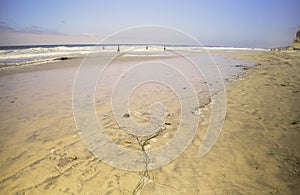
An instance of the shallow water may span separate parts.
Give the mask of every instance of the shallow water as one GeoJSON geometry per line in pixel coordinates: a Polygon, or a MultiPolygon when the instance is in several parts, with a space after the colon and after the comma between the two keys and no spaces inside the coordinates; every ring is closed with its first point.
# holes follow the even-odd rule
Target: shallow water
{"type": "MultiPolygon", "coordinates": [[[[91,70],[100,70],[105,66],[107,61],[102,58],[88,58],[83,62],[79,59],[45,64],[33,67],[20,67],[14,70],[2,71],[0,78],[0,130],[1,134],[0,141],[1,148],[0,153],[0,190],[4,193],[16,193],[27,192],[38,193],[47,191],[52,193],[65,192],[77,193],[90,191],[86,186],[93,186],[95,181],[94,176],[98,174],[97,170],[110,170],[109,166],[101,163],[88,151],[78,135],[78,130],[74,122],[72,106],[73,84],[80,64],[86,68],[86,76],[98,81],[95,90],[95,108],[98,119],[110,139],[123,147],[135,150],[141,150],[140,146],[136,139],[124,131],[120,131],[120,124],[116,122],[112,109],[111,95],[116,86],[116,81],[120,81],[118,85],[122,85],[119,92],[120,103],[129,98],[129,114],[137,121],[142,124],[147,124],[152,116],[148,106],[155,102],[160,102],[164,107],[167,114],[165,120],[167,130],[148,145],[147,150],[152,150],[160,147],[173,138],[179,124],[181,110],[178,92],[185,94],[189,86],[182,86],[182,81],[168,71],[170,67],[176,73],[181,74],[187,79],[196,93],[199,104],[205,103],[211,94],[218,92],[223,87],[223,80],[227,86],[225,79],[239,73],[241,69],[234,66],[238,64],[246,64],[240,60],[226,58],[220,55],[207,56],[189,54],[184,58],[180,56],[146,57],[120,56],[110,63],[103,73],[101,79],[92,78],[91,70]],[[132,92],[130,97],[122,96],[135,82],[148,77],[155,77],[150,81],[139,84],[132,92]],[[164,76],[168,78],[165,82],[171,82],[173,88],[158,81],[164,76]],[[71,160],[71,155],[77,155],[79,160],[71,160]],[[90,175],[89,182],[85,181],[85,174],[90,175]],[[179,91],[173,91],[175,87],[180,87],[179,91]],[[221,78],[216,77],[219,69],[221,78]],[[160,71],[160,75],[154,73],[160,71]],[[144,65],[148,69],[143,69],[144,65]]],[[[127,183],[129,189],[133,189],[139,178],[138,174],[132,175],[128,173],[132,178],[132,183],[127,183]]],[[[114,113],[119,113],[121,117],[125,114],[121,108],[121,114],[117,107],[114,113]]],[[[102,177],[101,182],[107,182],[102,177]]],[[[93,72],[96,77],[98,72],[93,72]]]]}

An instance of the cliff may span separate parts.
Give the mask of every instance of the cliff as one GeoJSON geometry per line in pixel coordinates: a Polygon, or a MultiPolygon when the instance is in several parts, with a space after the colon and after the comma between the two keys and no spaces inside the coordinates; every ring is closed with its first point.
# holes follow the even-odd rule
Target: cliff
{"type": "Polygon", "coordinates": [[[296,50],[300,50],[300,30],[298,30],[296,34],[296,36],[292,43],[290,47],[290,49],[296,50]]]}

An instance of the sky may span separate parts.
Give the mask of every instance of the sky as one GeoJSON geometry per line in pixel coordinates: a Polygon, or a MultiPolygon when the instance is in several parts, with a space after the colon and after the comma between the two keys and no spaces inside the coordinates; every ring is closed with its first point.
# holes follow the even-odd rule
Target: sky
{"type": "MultiPolygon", "coordinates": [[[[151,25],[166,27],[179,30],[195,38],[204,45],[219,46],[250,47],[258,47],[269,48],[289,45],[300,27],[300,0],[294,0],[84,0],[0,0],[0,45],[25,45],[48,44],[67,44],[98,43],[106,37],[123,30],[138,26],[151,25]]],[[[134,30],[122,38],[124,42],[133,43],[135,37],[141,34],[134,30]]],[[[161,35],[158,29],[155,33],[147,32],[143,33],[146,37],[155,34],[161,35]]],[[[158,36],[154,38],[163,43],[166,36],[158,36]]],[[[119,33],[120,38],[123,33],[119,33]]]]}

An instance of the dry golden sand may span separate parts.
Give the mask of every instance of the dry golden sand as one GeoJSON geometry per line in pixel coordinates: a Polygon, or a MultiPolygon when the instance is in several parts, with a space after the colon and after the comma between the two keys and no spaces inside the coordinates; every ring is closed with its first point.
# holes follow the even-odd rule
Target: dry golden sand
{"type": "Polygon", "coordinates": [[[292,51],[282,52],[248,53],[231,55],[229,56],[260,63],[254,69],[250,68],[250,72],[246,78],[234,83],[227,92],[227,115],[221,135],[211,151],[205,156],[201,158],[197,157],[197,137],[194,143],[179,159],[157,171],[153,171],[154,182],[147,185],[143,191],[147,194],[171,193],[176,194],[300,194],[300,170],[299,162],[300,156],[300,137],[299,126],[300,111],[299,107],[300,103],[300,53],[292,51]]]}
{"type": "MultiPolygon", "coordinates": [[[[171,163],[159,169],[148,172],[149,177],[137,192],[141,194],[299,194],[300,172],[299,162],[300,154],[299,110],[300,100],[300,52],[286,51],[282,52],[268,52],[235,54],[230,56],[260,63],[254,68],[249,68],[249,72],[245,78],[233,83],[227,91],[227,115],[221,135],[211,151],[204,157],[197,156],[208,122],[203,120],[199,127],[197,136],[187,150],[177,159],[171,163]]],[[[96,158],[89,152],[81,141],[77,133],[72,114],[72,84],[80,59],[75,59],[62,62],[32,67],[20,68],[0,72],[1,89],[0,110],[0,171],[0,194],[132,194],[143,176],[141,172],[132,172],[119,170],[105,164],[96,158]]],[[[175,124],[178,117],[170,118],[171,126],[175,124]]],[[[102,110],[109,108],[99,105],[102,110]]],[[[125,144],[132,143],[128,140],[125,144]]]]}

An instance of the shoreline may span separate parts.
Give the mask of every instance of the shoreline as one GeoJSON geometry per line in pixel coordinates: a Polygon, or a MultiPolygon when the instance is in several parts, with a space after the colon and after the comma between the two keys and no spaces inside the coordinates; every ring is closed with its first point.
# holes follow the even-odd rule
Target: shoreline
{"type": "Polygon", "coordinates": [[[171,55],[175,53],[180,52],[187,54],[192,53],[197,53],[202,52],[206,53],[227,52],[245,52],[264,51],[268,51],[271,49],[261,48],[242,48],[219,46],[211,46],[189,45],[167,45],[145,44],[104,44],[96,45],[86,44],[80,45],[74,44],[76,45],[43,45],[6,46],[1,46],[0,50],[3,55],[0,58],[0,70],[14,67],[23,66],[27,66],[46,63],[50,63],[59,60],[65,60],[75,58],[83,58],[87,56],[95,56],[93,55],[108,56],[106,55],[113,56],[120,53],[117,52],[117,47],[120,46],[121,48],[121,55],[142,57],[143,56],[158,56],[162,57],[166,55],[171,55]],[[24,56],[31,56],[26,59],[24,56]]]}
{"type": "Polygon", "coordinates": [[[243,162],[249,164],[241,173],[247,173],[249,179],[256,176],[256,182],[270,189],[270,193],[277,194],[295,194],[299,193],[300,189],[298,185],[300,181],[300,168],[299,164],[300,158],[300,145],[298,140],[300,139],[300,123],[299,119],[300,113],[300,96],[299,98],[300,86],[299,82],[300,78],[300,52],[296,51],[273,51],[260,53],[229,55],[231,57],[235,56],[240,59],[254,61],[258,64],[248,73],[244,79],[233,84],[228,91],[228,111],[223,130],[224,134],[223,139],[225,140],[229,138],[232,141],[242,138],[243,142],[235,142],[240,144],[241,149],[249,153],[240,156],[239,162],[234,163],[233,166],[238,166],[243,162]],[[247,169],[246,168],[255,168],[256,174],[247,169]],[[231,134],[240,134],[234,139],[231,134]],[[261,177],[257,177],[257,173],[261,177]]]}
{"type": "MultiPolygon", "coordinates": [[[[299,104],[300,52],[282,51],[280,52],[268,52],[229,54],[225,55],[259,63],[239,79],[232,82],[227,90],[227,114],[221,134],[211,151],[204,158],[197,155],[207,127],[208,121],[202,121],[193,142],[182,155],[171,163],[156,170],[149,171],[150,178],[140,190],[140,194],[159,193],[187,194],[228,193],[255,194],[291,194],[299,192],[299,150],[299,104]]],[[[74,124],[72,113],[70,109],[70,90],[60,92],[54,87],[64,81],[70,87],[73,83],[73,78],[80,63],[81,59],[72,59],[63,61],[38,65],[0,71],[0,76],[6,75],[13,78],[14,74],[26,72],[30,75],[30,79],[25,81],[36,88],[36,91],[47,91],[47,93],[33,96],[24,89],[6,88],[9,98],[1,97],[1,108],[5,108],[1,114],[1,132],[3,136],[0,141],[2,147],[1,154],[1,169],[3,170],[0,181],[0,191],[4,193],[67,193],[132,193],[141,178],[140,172],[132,172],[115,169],[107,165],[96,158],[88,151],[80,139],[74,124]],[[38,75],[36,71],[50,70],[55,71],[55,78],[49,78],[38,75]],[[19,110],[16,118],[8,113],[15,110],[19,110]],[[24,90],[24,96],[16,97],[16,92],[24,90]],[[48,110],[42,110],[46,107],[52,108],[48,110]]],[[[15,86],[19,84],[12,82],[15,86]]]]}
{"type": "Polygon", "coordinates": [[[184,194],[298,194],[300,190],[299,184],[300,168],[299,164],[300,156],[300,131],[299,110],[300,100],[299,96],[300,88],[299,80],[300,76],[300,52],[289,51],[245,53],[227,56],[252,61],[258,63],[242,79],[232,83],[227,92],[227,112],[225,122],[221,133],[216,143],[208,154],[202,158],[196,156],[203,137],[203,132],[197,135],[193,143],[182,156],[171,164],[153,171],[155,182],[148,184],[142,192],[146,194],[156,191],[165,193],[184,194]],[[185,181],[188,177],[191,180],[185,181]],[[169,186],[164,186],[165,182],[169,186]]]}

